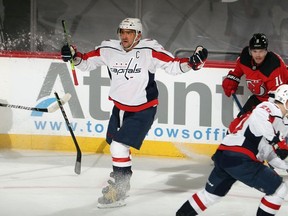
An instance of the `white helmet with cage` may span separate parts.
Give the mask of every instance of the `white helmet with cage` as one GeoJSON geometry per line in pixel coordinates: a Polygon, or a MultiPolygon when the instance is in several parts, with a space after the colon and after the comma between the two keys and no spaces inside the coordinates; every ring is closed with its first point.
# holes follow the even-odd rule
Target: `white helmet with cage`
{"type": "Polygon", "coordinates": [[[142,24],[140,20],[141,19],[135,18],[125,18],[119,25],[117,32],[118,34],[120,29],[128,29],[135,30],[137,34],[141,32],[142,34],[142,24]]]}
{"type": "Polygon", "coordinates": [[[284,85],[281,85],[276,89],[275,94],[275,101],[277,101],[281,102],[284,106],[284,107],[288,112],[288,108],[286,107],[286,103],[288,99],[288,85],[286,84],[282,84],[284,85]]]}

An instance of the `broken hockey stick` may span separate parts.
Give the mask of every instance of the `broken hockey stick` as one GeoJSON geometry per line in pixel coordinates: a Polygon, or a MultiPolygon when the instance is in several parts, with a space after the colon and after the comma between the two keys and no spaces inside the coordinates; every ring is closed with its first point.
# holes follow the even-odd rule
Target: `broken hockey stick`
{"type": "MultiPolygon", "coordinates": [[[[77,87],[78,84],[78,81],[75,68],[74,61],[72,57],[70,60],[70,63],[73,77],[74,83],[77,87]]],[[[62,25],[65,37],[66,43],[70,49],[69,37],[68,34],[66,27],[65,20],[62,20],[62,25]]]]}
{"type": "Polygon", "coordinates": [[[63,106],[60,98],[59,97],[57,92],[54,92],[56,98],[62,114],[67,126],[72,138],[77,151],[77,154],[75,168],[74,170],[76,174],[80,174],[81,172],[81,163],[82,153],[75,136],[73,131],[71,127],[71,125],[69,121],[63,106]]]}
{"type": "MultiPolygon", "coordinates": [[[[50,113],[55,112],[58,108],[59,110],[59,106],[57,102],[53,103],[53,104],[46,108],[31,107],[20,105],[7,104],[1,103],[0,104],[1,107],[6,107],[10,108],[21,109],[31,111],[46,112],[50,113]]],[[[60,99],[62,104],[64,104],[70,100],[71,96],[69,93],[67,93],[60,99]]]]}

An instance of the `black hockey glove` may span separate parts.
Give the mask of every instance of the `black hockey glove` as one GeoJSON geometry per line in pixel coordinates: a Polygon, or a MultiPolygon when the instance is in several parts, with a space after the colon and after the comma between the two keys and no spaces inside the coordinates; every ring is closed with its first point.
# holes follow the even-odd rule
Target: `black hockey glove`
{"type": "Polygon", "coordinates": [[[288,146],[285,140],[283,140],[273,145],[273,148],[278,157],[282,160],[286,159],[288,155],[288,146]]]}
{"type": "Polygon", "coordinates": [[[76,50],[75,47],[71,46],[69,47],[68,45],[64,45],[61,50],[61,56],[64,62],[67,62],[74,58],[75,54],[76,54],[76,50]]]}
{"type": "Polygon", "coordinates": [[[197,70],[201,68],[204,64],[208,56],[208,51],[207,49],[202,47],[203,46],[197,46],[195,50],[193,55],[189,58],[189,63],[193,70],[197,70]]]}
{"type": "Polygon", "coordinates": [[[284,149],[275,149],[275,152],[277,155],[281,160],[285,160],[287,158],[288,154],[288,150],[284,149]]]}
{"type": "Polygon", "coordinates": [[[278,144],[282,139],[283,141],[282,137],[280,140],[280,132],[278,131],[275,135],[272,140],[267,140],[269,144],[274,146],[274,145],[278,144]]]}

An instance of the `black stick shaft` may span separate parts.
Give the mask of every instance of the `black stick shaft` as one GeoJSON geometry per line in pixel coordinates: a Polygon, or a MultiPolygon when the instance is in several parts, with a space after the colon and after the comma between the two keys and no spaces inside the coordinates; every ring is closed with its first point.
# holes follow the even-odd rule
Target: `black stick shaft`
{"type": "Polygon", "coordinates": [[[233,98],[235,101],[241,113],[244,114],[244,111],[242,105],[241,106],[240,102],[237,97],[235,93],[232,93],[233,98]]]}
{"type": "Polygon", "coordinates": [[[19,105],[8,104],[0,103],[0,106],[5,107],[19,109],[28,110],[35,111],[44,112],[48,112],[48,109],[46,108],[42,108],[30,107],[19,105]]]}
{"type": "Polygon", "coordinates": [[[67,126],[72,138],[75,145],[77,151],[77,155],[75,167],[75,172],[76,174],[80,174],[81,172],[81,163],[82,153],[75,136],[73,131],[71,127],[71,125],[69,121],[63,106],[57,92],[54,92],[56,98],[62,114],[67,126]]]}
{"type": "MultiPolygon", "coordinates": [[[[73,79],[74,81],[74,83],[76,86],[80,83],[78,83],[78,79],[76,73],[75,66],[73,58],[70,59],[70,64],[72,72],[73,79]]],[[[65,20],[62,20],[62,25],[63,29],[66,42],[66,44],[70,47],[69,37],[66,27],[65,20]]]]}

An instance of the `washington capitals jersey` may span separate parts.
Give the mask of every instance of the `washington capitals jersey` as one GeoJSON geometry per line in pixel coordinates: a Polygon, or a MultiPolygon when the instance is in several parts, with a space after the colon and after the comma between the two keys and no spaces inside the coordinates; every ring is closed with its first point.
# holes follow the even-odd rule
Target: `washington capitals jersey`
{"type": "Polygon", "coordinates": [[[271,143],[270,143],[278,132],[281,134],[281,137],[286,137],[288,132],[287,127],[286,117],[282,118],[282,113],[280,109],[276,104],[269,102],[263,102],[257,106],[250,115],[243,119],[237,126],[234,132],[229,134],[223,139],[222,143],[219,147],[220,150],[228,150],[233,151],[240,152],[247,155],[252,159],[258,161],[270,160],[269,156],[272,150],[271,143]]]}
{"type": "Polygon", "coordinates": [[[80,63],[76,66],[81,70],[86,71],[91,71],[97,67],[105,65],[107,67],[111,81],[109,97],[119,109],[126,111],[136,112],[158,104],[158,91],[155,79],[155,73],[157,68],[162,69],[166,72],[172,75],[181,74],[191,69],[188,64],[188,58],[176,58],[162,47],[156,40],[142,39],[131,51],[127,52],[122,48],[119,40],[113,40],[103,41],[100,46],[96,47],[93,51],[84,54],[78,53],[76,56],[81,59],[80,63]]]}
{"type": "Polygon", "coordinates": [[[249,48],[245,47],[236,62],[236,66],[233,72],[229,72],[239,78],[245,75],[246,83],[249,90],[261,101],[268,101],[268,92],[276,89],[279,85],[284,84],[288,84],[288,72],[285,64],[283,60],[276,54],[274,52],[268,51],[264,61],[260,65],[256,65],[253,60],[249,52],[249,48]]]}

